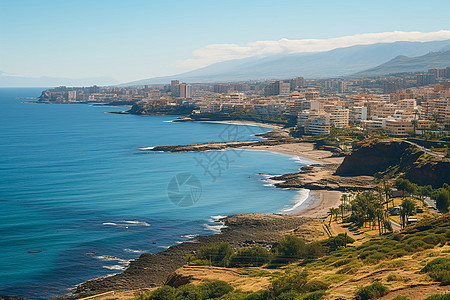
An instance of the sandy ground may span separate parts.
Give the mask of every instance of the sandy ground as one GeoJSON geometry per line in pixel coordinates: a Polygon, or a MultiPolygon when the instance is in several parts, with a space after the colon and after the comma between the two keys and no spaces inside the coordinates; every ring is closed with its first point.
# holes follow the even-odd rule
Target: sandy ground
{"type": "Polygon", "coordinates": [[[245,147],[242,149],[255,150],[261,150],[280,153],[297,156],[311,160],[317,163],[324,164],[341,164],[343,160],[343,157],[332,157],[331,152],[323,150],[317,150],[313,149],[313,143],[305,142],[300,142],[298,143],[290,143],[271,146],[255,146],[245,147]]]}
{"type": "Polygon", "coordinates": [[[194,122],[211,123],[230,124],[239,125],[243,125],[256,126],[266,128],[271,128],[276,129],[283,128],[283,126],[276,124],[272,124],[257,122],[252,121],[234,120],[225,120],[221,121],[196,121],[194,122]]]}
{"type": "Polygon", "coordinates": [[[306,208],[292,214],[298,216],[314,218],[323,218],[327,217],[330,208],[336,208],[341,204],[340,199],[342,192],[338,191],[315,190],[317,191],[310,191],[309,197],[310,198],[306,200],[308,204],[306,208]]]}

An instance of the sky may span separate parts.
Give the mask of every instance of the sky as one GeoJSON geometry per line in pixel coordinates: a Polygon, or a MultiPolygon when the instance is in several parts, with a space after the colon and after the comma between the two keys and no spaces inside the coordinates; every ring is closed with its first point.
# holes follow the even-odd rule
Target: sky
{"type": "Polygon", "coordinates": [[[0,74],[11,76],[37,77],[44,76],[74,78],[109,77],[124,82],[159,76],[172,75],[224,60],[259,55],[327,50],[348,45],[400,40],[439,40],[450,39],[450,1],[382,0],[374,1],[332,0],[328,1],[280,0],[229,0],[225,1],[209,0],[122,0],[0,0],[0,74]]]}

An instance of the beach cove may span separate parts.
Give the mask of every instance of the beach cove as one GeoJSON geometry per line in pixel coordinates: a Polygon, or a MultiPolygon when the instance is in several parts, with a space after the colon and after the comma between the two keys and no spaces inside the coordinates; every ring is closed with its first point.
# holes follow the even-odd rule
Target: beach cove
{"type": "Polygon", "coordinates": [[[25,103],[28,99],[39,95],[41,89],[2,89],[2,139],[1,148],[4,155],[0,161],[2,181],[0,192],[2,204],[1,225],[3,255],[0,294],[14,294],[32,299],[44,299],[68,293],[74,285],[95,277],[111,275],[124,270],[130,262],[144,253],[157,253],[175,244],[190,241],[197,235],[209,235],[219,232],[222,226],[211,217],[248,213],[285,213],[299,202],[314,203],[318,201],[305,201],[305,194],[295,190],[275,189],[264,174],[272,176],[298,171],[306,163],[295,156],[251,149],[236,152],[229,150],[218,152],[230,154],[230,165],[216,178],[212,178],[198,163],[204,156],[198,153],[144,153],[138,149],[143,146],[232,141],[236,140],[229,133],[243,129],[248,130],[241,140],[262,140],[254,135],[266,132],[271,129],[238,125],[170,122],[174,116],[141,116],[109,114],[104,112],[122,110],[120,108],[79,105],[48,105],[25,103]],[[181,208],[170,202],[167,196],[167,186],[172,176],[185,171],[193,173],[202,181],[202,196],[193,207],[181,208]],[[157,140],[163,131],[163,139],[157,140]]]}

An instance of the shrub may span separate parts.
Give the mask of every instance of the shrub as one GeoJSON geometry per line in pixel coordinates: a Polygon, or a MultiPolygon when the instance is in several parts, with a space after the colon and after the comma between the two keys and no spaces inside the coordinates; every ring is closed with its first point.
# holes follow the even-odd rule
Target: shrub
{"type": "Polygon", "coordinates": [[[425,299],[426,300],[450,300],[450,294],[437,294],[430,296],[425,299]]]}
{"type": "Polygon", "coordinates": [[[229,243],[225,242],[215,243],[204,246],[199,249],[197,255],[196,254],[197,259],[204,261],[210,261],[212,265],[216,266],[220,266],[224,267],[227,266],[230,257],[234,252],[229,243]]]}
{"type": "Polygon", "coordinates": [[[307,292],[313,292],[318,291],[325,290],[328,288],[328,284],[322,281],[318,280],[310,280],[304,285],[303,290],[307,292]]]}
{"type": "Polygon", "coordinates": [[[306,258],[311,259],[315,259],[323,256],[325,253],[326,252],[324,248],[320,242],[313,242],[306,245],[306,258]]]}
{"type": "Polygon", "coordinates": [[[436,281],[441,282],[442,285],[449,285],[450,283],[450,259],[448,258],[438,258],[433,260],[426,264],[424,268],[420,271],[426,273],[432,278],[432,279],[436,281]]]}
{"type": "Polygon", "coordinates": [[[282,237],[280,241],[278,243],[275,248],[275,251],[278,256],[283,256],[289,258],[299,258],[303,257],[306,252],[306,247],[305,242],[301,239],[295,236],[291,235],[287,235],[283,237],[282,237]]]}
{"type": "MultiPolygon", "coordinates": [[[[296,292],[291,290],[292,291],[288,291],[284,292],[276,297],[277,300],[295,300],[300,299],[300,294],[296,292]]],[[[266,299],[270,299],[272,298],[268,298],[266,299]]]]}
{"type": "Polygon", "coordinates": [[[347,259],[343,259],[339,260],[332,264],[335,267],[339,267],[347,264],[353,261],[353,259],[349,258],[345,258],[347,259]]]}
{"type": "Polygon", "coordinates": [[[142,300],[146,299],[151,300],[171,300],[175,298],[176,290],[175,288],[168,286],[163,286],[159,288],[151,293],[147,298],[143,298],[142,300]]]}
{"type": "Polygon", "coordinates": [[[401,296],[401,295],[396,297],[392,300],[410,300],[410,298],[405,296],[401,296]]]}
{"type": "Polygon", "coordinates": [[[307,282],[307,274],[305,271],[301,272],[296,271],[294,272],[285,274],[277,278],[272,281],[271,289],[276,296],[288,291],[295,291],[300,293],[304,291],[304,287],[307,282]]]}
{"type": "Polygon", "coordinates": [[[395,274],[390,274],[392,275],[388,275],[387,280],[388,282],[395,281],[403,281],[404,279],[404,278],[400,276],[395,274]]]}
{"type": "Polygon", "coordinates": [[[214,280],[216,281],[210,281],[200,285],[201,288],[204,292],[204,296],[209,299],[212,298],[218,298],[229,293],[233,290],[233,287],[228,283],[224,281],[218,280],[214,280]]]}
{"type": "Polygon", "coordinates": [[[373,284],[363,287],[359,288],[356,292],[355,294],[358,300],[365,300],[376,299],[386,294],[387,288],[382,283],[378,282],[374,282],[373,284]]]}
{"type": "Polygon", "coordinates": [[[303,296],[302,300],[318,300],[323,298],[326,294],[326,292],[322,291],[318,291],[310,293],[309,293],[304,296],[303,296]]]}
{"type": "Polygon", "coordinates": [[[206,297],[205,296],[201,287],[191,284],[186,284],[176,289],[176,295],[174,299],[179,299],[198,300],[202,300],[206,297]]]}
{"type": "Polygon", "coordinates": [[[329,252],[331,252],[347,246],[347,244],[352,244],[355,240],[349,236],[344,234],[338,234],[337,236],[331,237],[326,240],[322,241],[323,246],[327,248],[329,252]]]}
{"type": "Polygon", "coordinates": [[[264,248],[258,246],[256,247],[252,247],[242,248],[238,250],[236,254],[234,254],[230,257],[230,261],[229,266],[234,267],[242,267],[261,266],[268,262],[270,253],[264,248]]]}

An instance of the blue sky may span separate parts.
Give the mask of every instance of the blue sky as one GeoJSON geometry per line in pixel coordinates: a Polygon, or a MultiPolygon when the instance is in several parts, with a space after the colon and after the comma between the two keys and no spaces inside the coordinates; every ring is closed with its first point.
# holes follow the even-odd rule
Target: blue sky
{"type": "MultiPolygon", "coordinates": [[[[359,34],[404,31],[432,32],[450,29],[450,1],[401,1],[301,1],[277,0],[239,1],[231,0],[225,1],[203,0],[182,1],[138,0],[119,1],[109,0],[74,0],[70,1],[38,0],[0,0],[0,70],[7,73],[25,76],[48,76],[77,78],[107,76],[123,82],[156,76],[173,74],[192,69],[217,60],[225,60],[222,49],[218,52],[210,51],[209,45],[224,44],[246,45],[258,41],[278,41],[283,38],[291,40],[314,39],[328,39],[359,34]],[[196,55],[207,57],[198,61],[196,55]]],[[[241,51],[233,48],[226,51],[241,51]]]]}

